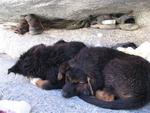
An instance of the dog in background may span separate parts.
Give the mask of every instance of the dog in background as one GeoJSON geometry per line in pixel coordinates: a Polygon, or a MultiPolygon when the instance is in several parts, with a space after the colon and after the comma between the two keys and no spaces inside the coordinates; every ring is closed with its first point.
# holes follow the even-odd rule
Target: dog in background
{"type": "Polygon", "coordinates": [[[41,81],[37,83],[37,86],[41,87],[41,88],[49,90],[52,89],[57,89],[62,88],[62,87],[64,84],[64,80],[57,80],[58,71],[59,67],[62,63],[67,61],[74,57],[81,49],[85,47],[85,45],[81,42],[71,41],[73,42],[66,42],[62,40],[60,40],[53,45],[51,46],[47,46],[43,44],[40,44],[33,47],[26,52],[22,55],[20,57],[16,64],[9,69],[8,70],[8,74],[12,72],[15,73],[22,74],[23,76],[30,77],[38,78],[42,79],[41,81]]]}

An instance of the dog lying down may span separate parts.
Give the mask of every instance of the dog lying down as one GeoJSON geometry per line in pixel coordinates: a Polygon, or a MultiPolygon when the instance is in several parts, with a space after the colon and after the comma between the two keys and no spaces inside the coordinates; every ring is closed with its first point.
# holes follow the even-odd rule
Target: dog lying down
{"type": "Polygon", "coordinates": [[[101,47],[90,47],[92,48],[85,47],[72,59],[66,63],[62,64],[60,67],[58,77],[59,80],[63,78],[67,79],[66,80],[65,84],[63,87],[62,93],[64,97],[69,98],[74,96],[78,96],[85,101],[94,105],[105,108],[114,109],[134,109],[142,107],[149,102],[150,98],[150,63],[144,59],[138,56],[130,55],[113,49],[101,47]]]}
{"type": "MultiPolygon", "coordinates": [[[[119,43],[114,46],[111,47],[114,49],[122,48],[125,49],[131,48],[136,49],[137,48],[136,44],[135,44],[131,42],[127,42],[125,43],[119,43]]],[[[30,78],[30,82],[34,85],[36,85],[40,87],[42,87],[40,86],[46,82],[47,81],[44,81],[40,78],[30,78]]],[[[101,92],[98,90],[96,94],[98,98],[104,99],[105,98],[105,97],[102,98],[100,97],[106,93],[102,92],[101,92]],[[100,95],[101,95],[101,96],[100,96],[100,95]]],[[[107,99],[105,99],[106,101],[108,99],[109,101],[110,99],[108,96],[107,99]]],[[[105,96],[106,96],[107,95],[105,95],[105,96]]]]}
{"type": "Polygon", "coordinates": [[[41,81],[36,83],[37,86],[44,89],[61,89],[64,84],[65,80],[57,80],[58,71],[59,69],[59,65],[69,60],[75,56],[80,50],[81,49],[85,47],[85,45],[81,42],[76,42],[74,41],[70,42],[66,42],[62,40],[60,40],[53,45],[51,46],[47,46],[43,44],[37,45],[33,47],[26,52],[22,55],[20,57],[16,64],[9,69],[8,70],[8,74],[12,72],[16,74],[17,73],[27,77],[40,78],[41,80],[41,81]]]}
{"type": "MultiPolygon", "coordinates": [[[[146,42],[142,43],[138,48],[134,43],[130,42],[126,42],[128,43],[121,43],[117,44],[111,48],[116,49],[120,51],[124,52],[128,54],[139,56],[145,59],[150,62],[150,50],[149,52],[150,48],[150,43],[148,42],[146,42]]],[[[95,95],[96,97],[96,98],[106,101],[113,101],[115,99],[114,95],[110,94],[107,93],[107,92],[99,90],[97,90],[95,95]]]]}
{"type": "MultiPolygon", "coordinates": [[[[56,69],[56,72],[54,67],[52,69],[55,74],[52,77],[50,73],[45,74],[43,70],[44,75],[30,72],[36,71],[30,68],[29,62],[33,61],[40,62],[34,64],[41,68],[35,68],[38,73],[43,69],[40,64],[45,65],[45,62],[43,63],[37,60],[37,56],[42,61],[44,61],[41,56],[48,55],[40,52],[46,49],[40,49],[46,46],[42,45],[35,46],[21,56],[17,63],[13,67],[8,70],[8,73],[12,72],[22,74],[29,77],[38,77],[41,79],[35,79],[31,82],[44,89],[54,89],[63,88],[62,93],[64,97],[68,98],[76,95],[87,102],[104,108],[117,109],[132,109],[139,108],[145,105],[149,100],[150,82],[149,84],[150,79],[149,74],[149,63],[145,60],[140,57],[123,53],[112,49],[107,48],[84,48],[85,44],[80,44],[82,45],[75,54],[79,52],[78,56],[74,55],[65,61],[61,62],[56,69]],[[56,79],[58,74],[58,80],[56,79]],[[19,65],[19,70],[17,69],[19,65]],[[83,48],[80,52],[81,48],[83,48]],[[72,57],[76,56],[75,58],[72,57]],[[24,74],[29,73],[31,74],[24,74]]],[[[53,45],[55,47],[60,46],[65,47],[63,46],[67,43],[63,41],[59,41],[53,45]]],[[[54,60],[46,59],[46,61],[52,61],[54,60]]],[[[69,51],[64,51],[67,52],[69,51]]],[[[54,57],[49,57],[52,58],[54,57]]]]}

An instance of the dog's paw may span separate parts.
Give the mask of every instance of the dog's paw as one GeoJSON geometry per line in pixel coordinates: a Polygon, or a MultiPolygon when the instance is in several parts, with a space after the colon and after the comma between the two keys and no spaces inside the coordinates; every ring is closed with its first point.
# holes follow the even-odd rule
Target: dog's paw
{"type": "Polygon", "coordinates": [[[107,93],[109,92],[99,90],[97,91],[96,92],[96,98],[104,101],[114,101],[115,100],[115,96],[112,94],[107,93]]]}
{"type": "Polygon", "coordinates": [[[37,82],[42,79],[38,78],[31,78],[30,81],[30,83],[34,84],[32,85],[37,85],[37,82]]]}
{"type": "Polygon", "coordinates": [[[48,80],[43,80],[39,78],[33,78],[29,80],[31,81],[30,82],[34,85],[40,88],[45,89],[45,86],[50,83],[49,82],[48,80]]]}

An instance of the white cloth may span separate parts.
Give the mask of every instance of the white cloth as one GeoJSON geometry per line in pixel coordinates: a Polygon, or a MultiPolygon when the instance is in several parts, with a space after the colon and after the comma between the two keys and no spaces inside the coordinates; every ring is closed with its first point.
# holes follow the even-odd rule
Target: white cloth
{"type": "Polygon", "coordinates": [[[27,102],[23,101],[19,101],[5,100],[0,100],[0,111],[3,111],[5,113],[30,113],[31,107],[27,102]]]}
{"type": "Polygon", "coordinates": [[[150,42],[145,41],[147,42],[142,43],[138,48],[134,49],[130,47],[126,48],[120,47],[117,48],[117,50],[130,54],[135,55],[142,57],[150,62],[150,42]]]}

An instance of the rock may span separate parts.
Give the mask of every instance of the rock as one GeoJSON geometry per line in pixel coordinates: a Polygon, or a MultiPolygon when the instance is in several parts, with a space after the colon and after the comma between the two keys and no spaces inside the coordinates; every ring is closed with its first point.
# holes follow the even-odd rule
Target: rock
{"type": "Polygon", "coordinates": [[[121,24],[117,26],[122,30],[124,30],[131,31],[136,30],[140,27],[136,24],[121,24]]]}
{"type": "Polygon", "coordinates": [[[44,16],[48,18],[58,18],[73,19],[77,19],[86,17],[91,14],[102,14],[106,13],[125,12],[130,10],[134,10],[135,13],[138,18],[139,21],[136,22],[139,22],[141,24],[147,25],[147,23],[150,23],[149,17],[150,1],[150,0],[143,0],[145,1],[137,0],[75,0],[77,1],[71,0],[43,0],[1,0],[0,3],[1,10],[0,11],[0,20],[3,21],[16,21],[18,20],[20,15],[32,13],[39,15],[44,16]],[[144,16],[147,15],[146,17],[144,16]]]}

